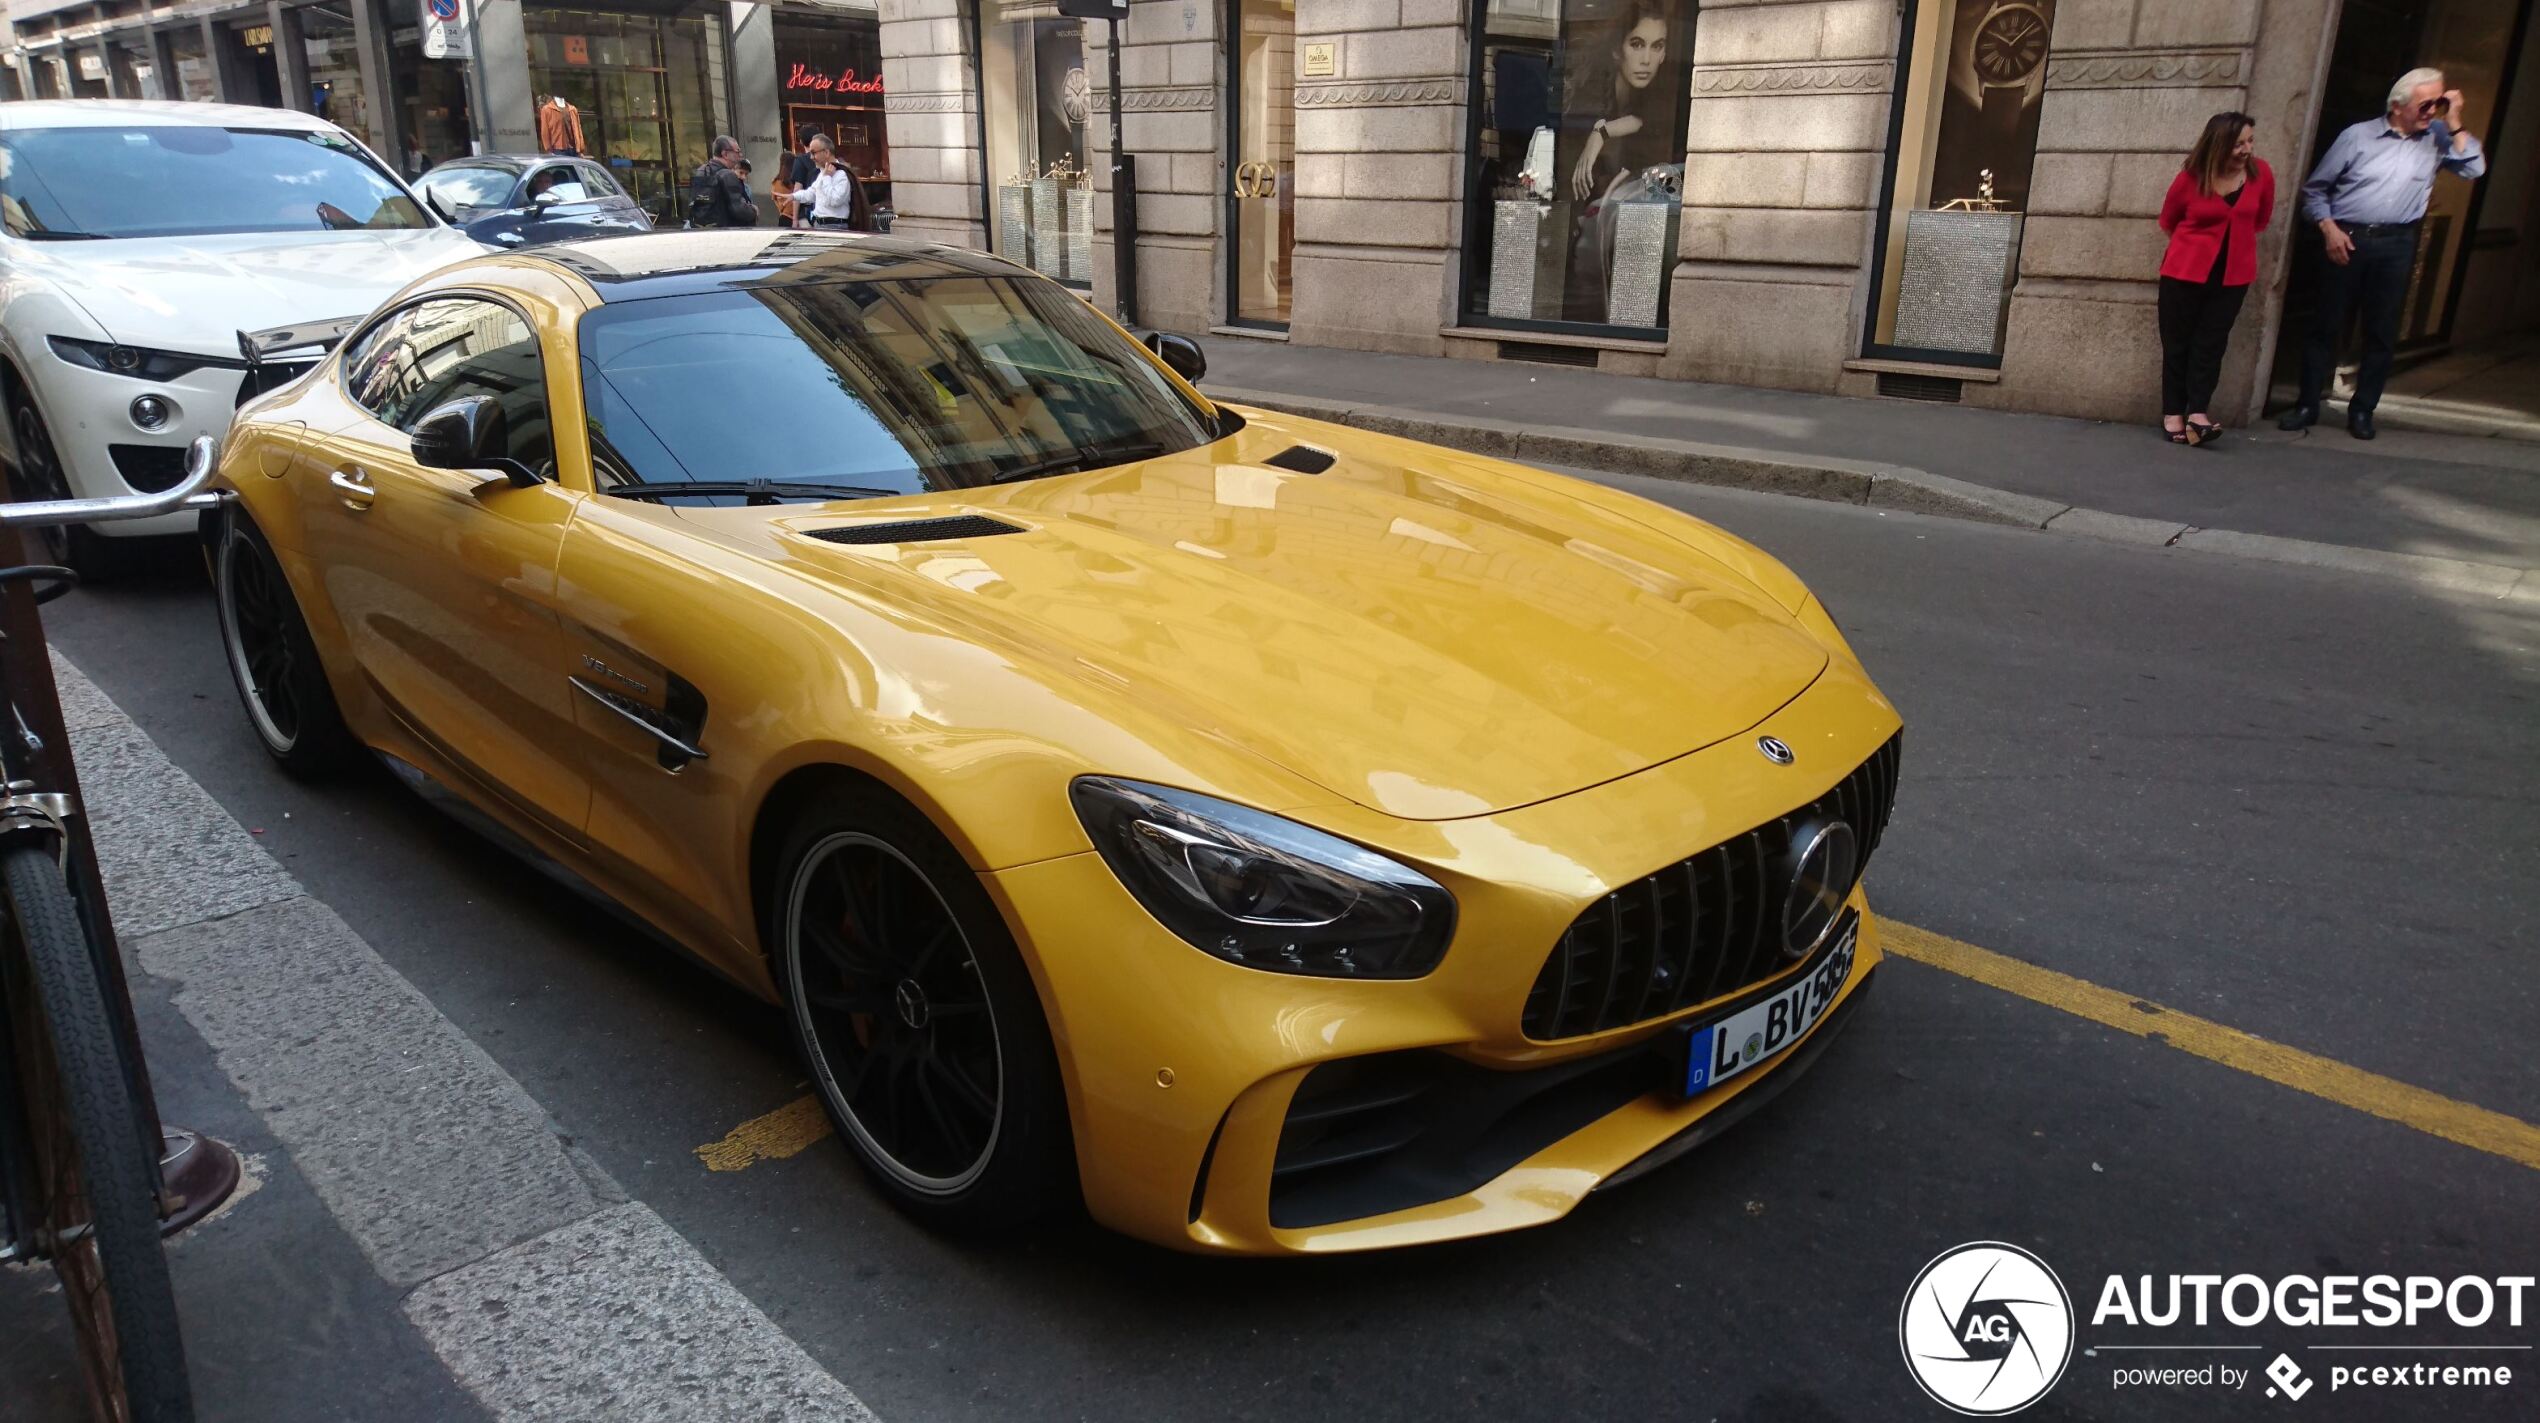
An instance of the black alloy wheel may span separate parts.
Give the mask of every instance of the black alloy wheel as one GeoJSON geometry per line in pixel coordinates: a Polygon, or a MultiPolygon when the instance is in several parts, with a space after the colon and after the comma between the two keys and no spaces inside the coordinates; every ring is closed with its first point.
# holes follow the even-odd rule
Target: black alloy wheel
{"type": "Polygon", "coordinates": [[[899,1205],[932,1224],[973,1229],[1018,1225],[1073,1194],[1073,1168],[1053,1047],[1028,974],[997,912],[957,854],[913,811],[875,792],[808,819],[789,840],[776,919],[782,958],[777,967],[792,1027],[825,1106],[854,1153],[899,1205]]]}
{"type": "Polygon", "coordinates": [[[223,522],[214,558],[216,602],[223,642],[232,677],[259,741],[276,761],[293,774],[313,774],[342,764],[353,747],[293,594],[268,543],[245,515],[233,512],[223,522]]]}

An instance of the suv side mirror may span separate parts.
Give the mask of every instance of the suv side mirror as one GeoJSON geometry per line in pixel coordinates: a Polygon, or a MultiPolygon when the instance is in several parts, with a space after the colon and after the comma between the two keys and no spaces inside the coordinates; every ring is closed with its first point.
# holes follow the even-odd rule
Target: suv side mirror
{"type": "Polygon", "coordinates": [[[494,397],[478,395],[449,401],[426,413],[410,433],[410,450],[417,463],[425,467],[458,470],[496,470],[517,487],[540,483],[539,475],[503,452],[508,446],[508,418],[494,397]]]}
{"type": "Polygon", "coordinates": [[[1205,377],[1207,364],[1204,352],[1196,341],[1188,337],[1171,333],[1151,331],[1142,333],[1143,342],[1165,365],[1194,386],[1205,377]]]}

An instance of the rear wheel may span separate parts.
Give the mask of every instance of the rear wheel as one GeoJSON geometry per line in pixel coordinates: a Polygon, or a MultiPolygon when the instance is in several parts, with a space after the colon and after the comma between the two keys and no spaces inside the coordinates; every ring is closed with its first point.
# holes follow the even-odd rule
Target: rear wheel
{"type": "Polygon", "coordinates": [[[56,861],[42,849],[24,845],[0,852],[0,886],[5,886],[8,912],[0,920],[0,999],[8,1004],[7,1037],[25,1114],[28,1167],[35,1190],[37,1248],[50,1257],[64,1287],[95,1418],[140,1423],[183,1423],[193,1416],[179,1327],[157,1216],[157,1143],[144,1141],[142,1121],[89,946],[56,861]]]}
{"type": "Polygon", "coordinates": [[[999,913],[960,856],[920,814],[876,788],[843,791],[797,822],[785,845],[775,907],[779,978],[793,1030],[825,1106],[855,1155],[901,1208],[932,1225],[973,1230],[1020,1225],[1075,1197],[1074,1163],[1054,1047],[1032,981],[999,913]]]}
{"type": "Polygon", "coordinates": [[[233,509],[222,522],[213,557],[216,604],[227,662],[252,726],[268,753],[291,774],[308,776],[337,768],[349,760],[356,744],[344,723],[301,612],[269,543],[244,514],[233,509]]]}

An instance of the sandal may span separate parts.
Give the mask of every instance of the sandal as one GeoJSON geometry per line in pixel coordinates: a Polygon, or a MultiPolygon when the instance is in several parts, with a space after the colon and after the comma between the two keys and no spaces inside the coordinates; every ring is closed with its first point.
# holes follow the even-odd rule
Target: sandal
{"type": "Polygon", "coordinates": [[[2176,444],[2193,445],[2197,443],[2197,437],[2185,429],[2171,430],[2165,425],[2157,427],[2170,443],[2176,444]]]}
{"type": "Polygon", "coordinates": [[[2224,433],[2223,427],[2209,421],[2200,421],[2191,417],[2186,423],[2187,429],[2191,436],[2189,443],[2193,445],[2201,445],[2217,439],[2224,433]]]}

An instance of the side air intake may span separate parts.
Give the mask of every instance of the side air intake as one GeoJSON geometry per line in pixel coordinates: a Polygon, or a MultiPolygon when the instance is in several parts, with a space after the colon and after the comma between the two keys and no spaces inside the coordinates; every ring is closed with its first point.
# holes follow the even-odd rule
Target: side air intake
{"type": "Polygon", "coordinates": [[[1024,528],[985,516],[967,515],[930,519],[845,525],[802,531],[812,538],[844,545],[869,545],[971,539],[1024,532],[1024,528]]]}

